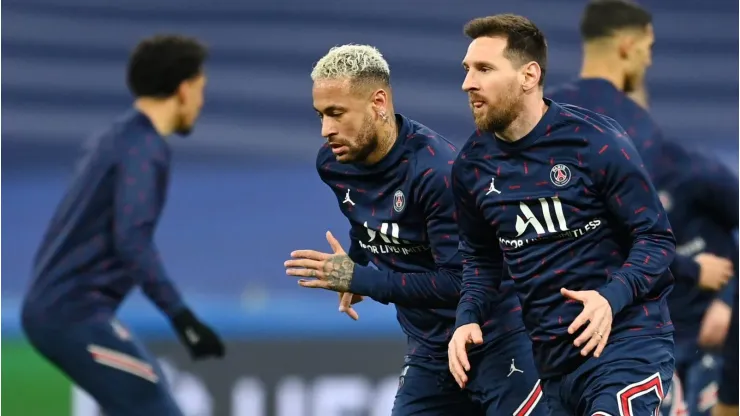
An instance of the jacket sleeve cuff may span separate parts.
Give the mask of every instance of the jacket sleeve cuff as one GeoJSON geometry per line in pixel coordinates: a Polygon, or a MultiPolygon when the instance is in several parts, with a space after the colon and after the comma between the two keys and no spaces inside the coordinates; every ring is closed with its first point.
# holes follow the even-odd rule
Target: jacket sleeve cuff
{"type": "Polygon", "coordinates": [[[388,302],[384,295],[385,291],[386,273],[368,266],[361,266],[356,264],[354,268],[352,280],[350,284],[350,292],[357,295],[367,296],[378,302],[387,304],[388,302]]]}
{"type": "Polygon", "coordinates": [[[480,318],[476,312],[470,308],[464,307],[459,307],[456,316],[455,329],[461,326],[473,323],[480,325],[480,318]]]}
{"type": "Polygon", "coordinates": [[[612,310],[613,317],[620,312],[628,305],[632,303],[632,294],[630,288],[622,282],[614,278],[607,284],[596,291],[607,300],[612,310]]]}
{"type": "Polygon", "coordinates": [[[670,268],[676,279],[684,280],[687,279],[691,280],[694,285],[698,285],[700,274],[700,266],[693,258],[685,256],[676,255],[673,261],[673,267],[670,268]]]}
{"type": "Polygon", "coordinates": [[[732,278],[728,284],[718,292],[716,299],[721,301],[730,307],[732,307],[734,302],[734,297],[737,296],[737,288],[738,282],[737,278],[732,278]]]}

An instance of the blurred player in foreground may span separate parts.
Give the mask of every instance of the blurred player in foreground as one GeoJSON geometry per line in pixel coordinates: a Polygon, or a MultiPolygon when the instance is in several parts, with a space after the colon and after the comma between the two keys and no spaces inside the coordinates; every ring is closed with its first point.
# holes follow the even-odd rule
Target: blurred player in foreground
{"type": "Polygon", "coordinates": [[[367,296],[383,304],[394,303],[400,325],[408,337],[408,350],[392,414],[396,416],[417,415],[524,415],[547,414],[543,406],[536,406],[542,394],[532,359],[531,343],[524,332],[520,307],[513,291],[503,291],[496,309],[480,311],[487,321],[476,335],[476,343],[483,344],[470,353],[475,370],[460,388],[447,370],[446,353],[455,318],[455,308],[459,300],[462,269],[450,180],[450,170],[456,151],[449,142],[430,129],[394,111],[389,66],[378,50],[368,45],[344,45],[333,49],[318,62],[312,73],[314,106],[321,120],[322,135],[327,141],[317,155],[317,169],[320,177],[334,192],[341,210],[350,222],[351,247],[347,255],[332,234],[327,235],[333,254],[299,249],[285,265],[289,275],[317,278],[299,281],[301,286],[327,289],[345,294],[341,307],[357,318],[348,300],[352,297],[367,296]]]}
{"type": "MultiPolygon", "coordinates": [[[[556,102],[572,104],[607,116],[615,120],[625,128],[641,156],[647,170],[652,176],[659,159],[663,137],[661,131],[648,112],[634,101],[628,98],[627,94],[636,94],[639,86],[643,85],[646,72],[652,61],[652,48],[654,37],[651,13],[630,0],[591,0],[587,6],[582,17],[580,29],[583,40],[583,60],[579,79],[546,90],[545,96],[556,102]]],[[[640,94],[646,90],[640,89],[640,94]]]]}
{"type": "Polygon", "coordinates": [[[206,80],[203,65],[208,51],[197,40],[178,36],[158,36],[141,41],[130,58],[127,74],[128,86],[136,98],[134,107],[93,140],[51,222],[35,258],[32,284],[25,298],[22,313],[22,326],[31,344],[97,401],[106,415],[181,415],[155,359],[123,324],[114,317],[118,307],[135,286],[139,285],[143,291],[171,321],[193,358],[222,357],[225,348],[215,333],[199,321],[188,308],[165,272],[153,240],[155,229],[166,198],[170,168],[170,149],[165,137],[175,134],[187,135],[193,127],[203,105],[206,80]]]}
{"type": "Polygon", "coordinates": [[[533,351],[550,411],[555,415],[655,415],[671,382],[674,368],[672,331],[666,298],[674,283],[668,268],[675,252],[675,241],[661,203],[638,154],[623,129],[611,119],[587,110],[542,99],[548,48],[543,34],[529,19],[514,15],[498,15],[470,21],[464,31],[472,40],[462,64],[467,72],[464,82],[477,128],[454,162],[452,176],[463,257],[463,289],[457,313],[457,327],[450,345],[450,366],[456,377],[462,376],[466,345],[484,320],[479,311],[488,307],[499,290],[503,267],[508,268],[521,301],[526,326],[533,341],[533,351]],[[500,193],[487,192],[493,180],[500,193]]]}

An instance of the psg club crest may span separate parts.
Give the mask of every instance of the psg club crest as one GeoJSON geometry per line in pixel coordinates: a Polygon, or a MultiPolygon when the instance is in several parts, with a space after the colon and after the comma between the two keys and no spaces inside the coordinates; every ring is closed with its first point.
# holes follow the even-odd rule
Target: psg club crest
{"type": "Polygon", "coordinates": [[[563,186],[567,184],[571,179],[571,172],[568,166],[562,164],[558,164],[553,166],[550,172],[550,178],[552,183],[557,186],[563,186]]]}
{"type": "Polygon", "coordinates": [[[403,211],[405,207],[406,204],[405,197],[404,193],[399,189],[394,193],[393,198],[393,207],[395,211],[399,213],[403,211]]]}

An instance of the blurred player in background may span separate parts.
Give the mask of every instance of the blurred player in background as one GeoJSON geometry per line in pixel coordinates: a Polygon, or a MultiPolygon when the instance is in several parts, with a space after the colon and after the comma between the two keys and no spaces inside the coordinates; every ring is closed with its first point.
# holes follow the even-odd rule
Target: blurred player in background
{"type": "Polygon", "coordinates": [[[593,0],[588,3],[581,20],[580,30],[583,41],[583,60],[579,79],[546,90],[545,96],[556,102],[572,104],[610,117],[624,127],[632,139],[649,173],[654,175],[655,165],[659,160],[661,145],[663,139],[661,131],[648,112],[627,97],[627,93],[635,93],[636,88],[644,83],[645,74],[652,61],[652,47],[654,40],[651,13],[630,0],[593,0]]]}
{"type": "MultiPolygon", "coordinates": [[[[671,267],[676,280],[675,290],[669,295],[669,307],[675,328],[676,354],[676,374],[671,392],[664,401],[662,413],[666,416],[686,414],[693,415],[709,415],[717,400],[718,383],[724,367],[721,353],[730,325],[733,304],[738,282],[738,248],[735,236],[740,215],[737,184],[739,179],[717,157],[691,150],[675,142],[665,140],[654,180],[664,207],[669,216],[677,242],[677,254],[671,267]]],[[[649,108],[645,84],[641,83],[629,96],[642,107],[649,108]]],[[[737,367],[735,351],[734,369],[736,375],[737,367]]]]}
{"type": "Polygon", "coordinates": [[[199,321],[188,308],[164,270],[153,237],[167,194],[171,155],[166,136],[187,135],[195,124],[204,101],[206,47],[194,39],[174,35],[153,37],[140,42],[129,59],[127,73],[128,86],[135,97],[134,107],[92,140],[64,197],[56,211],[34,260],[33,282],[24,300],[21,324],[31,344],[97,401],[106,415],[181,415],[155,359],[115,315],[120,304],[137,284],[171,321],[193,358],[222,357],[225,348],[215,333],[199,321]]]}
{"type": "MultiPolygon", "coordinates": [[[[666,416],[683,415],[708,415],[717,402],[719,387],[721,396],[729,397],[725,403],[737,403],[737,328],[732,329],[732,305],[736,302],[738,282],[738,249],[736,235],[739,216],[737,178],[717,157],[691,150],[667,140],[664,144],[655,182],[677,239],[677,254],[671,267],[676,280],[676,287],[669,297],[669,307],[675,328],[677,374],[670,393],[663,404],[662,414],[666,416]]],[[[645,83],[637,86],[629,96],[645,109],[649,108],[645,83]]]]}
{"type": "MultiPolygon", "coordinates": [[[[728,193],[710,193],[718,188],[732,187],[737,196],[737,179],[717,163],[698,155],[691,156],[678,145],[665,141],[659,128],[648,112],[648,95],[645,86],[645,75],[652,61],[651,50],[654,39],[651,13],[630,0],[593,0],[586,7],[581,22],[584,55],[580,79],[548,90],[545,95],[558,102],[574,104],[611,117],[626,128],[648,169],[667,211],[677,240],[677,252],[671,268],[677,284],[669,297],[669,307],[675,328],[677,382],[672,393],[664,403],[664,407],[677,409],[687,403],[692,415],[707,414],[716,396],[717,356],[703,354],[697,345],[702,316],[707,312],[707,330],[714,324],[721,324],[719,316],[724,315],[724,331],[704,331],[705,335],[726,333],[730,307],[719,300],[708,310],[711,300],[735,272],[732,260],[736,257],[736,248],[732,235],[737,219],[737,210],[728,225],[727,215],[712,218],[716,209],[731,215],[733,203],[737,209],[737,202],[723,203],[721,198],[728,193]],[[716,204],[708,210],[703,208],[716,204]]],[[[731,293],[729,289],[721,293],[731,293]]]]}
{"type": "Polygon", "coordinates": [[[672,328],[666,298],[674,283],[669,268],[676,244],[658,196],[636,150],[625,131],[614,120],[591,111],[542,99],[547,60],[546,38],[535,24],[522,16],[498,15],[470,21],[464,31],[472,39],[463,63],[467,73],[464,83],[477,128],[454,162],[452,176],[463,257],[463,289],[457,313],[457,327],[449,347],[451,370],[459,376],[466,346],[483,321],[481,313],[499,292],[503,267],[508,268],[521,301],[525,323],[529,331],[545,397],[552,415],[655,415],[671,382],[674,369],[672,328]],[[501,193],[489,193],[487,184],[494,180],[501,193]]]}
{"type": "MultiPolygon", "coordinates": [[[[327,289],[346,294],[341,305],[356,319],[357,315],[350,305],[350,297],[367,296],[383,304],[395,303],[399,323],[408,337],[408,349],[392,414],[396,416],[417,415],[525,415],[548,414],[538,403],[542,393],[532,359],[531,343],[524,332],[520,307],[508,281],[496,309],[481,311],[486,321],[474,339],[479,346],[471,351],[472,373],[458,386],[447,369],[446,351],[455,320],[455,310],[460,294],[462,269],[450,179],[450,169],[457,150],[448,141],[423,125],[394,112],[389,66],[378,50],[368,45],[344,45],[333,49],[319,60],[312,73],[314,107],[321,120],[322,134],[328,142],[318,151],[317,168],[320,177],[334,192],[341,210],[350,222],[351,248],[347,254],[329,232],[327,236],[333,254],[299,249],[285,265],[289,275],[317,278],[299,281],[301,286],[327,289]]],[[[490,185],[491,192],[499,192],[494,183],[490,185]]]]}
{"type": "Polygon", "coordinates": [[[724,361],[722,365],[721,376],[719,384],[718,402],[714,408],[712,414],[714,416],[736,416],[739,414],[738,401],[739,384],[738,383],[739,376],[738,369],[738,356],[739,352],[738,345],[738,328],[739,324],[738,319],[738,286],[736,285],[733,297],[733,301],[731,322],[729,328],[723,347],[723,357],[724,361]]]}
{"type": "Polygon", "coordinates": [[[737,279],[732,279],[737,273],[738,248],[734,235],[740,213],[738,206],[738,178],[715,157],[689,150],[677,143],[666,141],[663,145],[663,154],[654,181],[677,241],[677,255],[671,267],[676,280],[675,287],[668,300],[675,331],[675,349],[677,381],[664,405],[663,415],[681,414],[680,409],[686,408],[689,415],[708,415],[716,402],[722,360],[720,350],[728,329],[737,279]]]}

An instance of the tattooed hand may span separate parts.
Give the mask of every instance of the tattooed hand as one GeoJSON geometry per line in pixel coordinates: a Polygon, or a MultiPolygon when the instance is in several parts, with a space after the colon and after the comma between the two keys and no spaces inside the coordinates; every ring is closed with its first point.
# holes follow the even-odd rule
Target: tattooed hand
{"type": "MultiPolygon", "coordinates": [[[[323,274],[328,286],[327,289],[339,292],[348,292],[352,278],[354,269],[354,264],[347,254],[335,254],[324,261],[323,268],[323,274]]],[[[307,281],[301,286],[307,286],[305,285],[311,281],[307,281]]]]}
{"type": "Polygon", "coordinates": [[[355,264],[344,251],[340,244],[333,236],[331,232],[327,232],[326,237],[335,254],[324,253],[312,250],[299,250],[291,253],[292,260],[285,261],[287,275],[316,278],[312,280],[301,279],[297,282],[304,287],[326,289],[342,293],[349,292],[350,284],[352,280],[355,264]]]}

